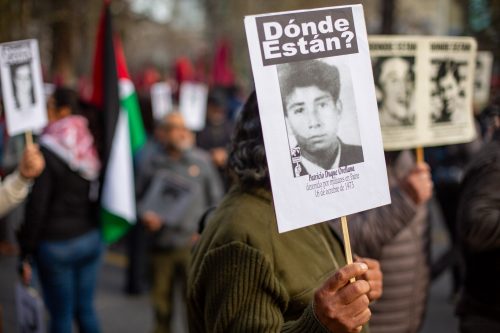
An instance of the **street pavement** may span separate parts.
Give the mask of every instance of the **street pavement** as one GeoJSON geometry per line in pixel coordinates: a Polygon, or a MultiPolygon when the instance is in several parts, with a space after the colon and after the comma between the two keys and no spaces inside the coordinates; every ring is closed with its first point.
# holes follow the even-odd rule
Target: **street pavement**
{"type": "MultiPolygon", "coordinates": [[[[95,303],[103,333],[148,333],[153,331],[154,316],[147,293],[137,296],[128,296],[123,291],[125,283],[125,269],[126,261],[124,256],[118,250],[108,251],[100,275],[95,303]]],[[[452,333],[457,332],[457,320],[454,316],[453,309],[454,305],[450,299],[451,285],[450,273],[446,272],[431,285],[427,314],[422,328],[421,333],[452,333]]],[[[4,329],[2,333],[15,333],[15,316],[13,288],[17,277],[15,270],[17,260],[13,257],[0,257],[0,303],[3,308],[4,329]]],[[[448,245],[448,238],[438,213],[433,219],[432,239],[433,258],[437,257],[448,245]]],[[[187,333],[185,315],[178,305],[174,314],[173,333],[187,333]]],[[[180,292],[176,292],[176,299],[180,300],[180,292]]]]}

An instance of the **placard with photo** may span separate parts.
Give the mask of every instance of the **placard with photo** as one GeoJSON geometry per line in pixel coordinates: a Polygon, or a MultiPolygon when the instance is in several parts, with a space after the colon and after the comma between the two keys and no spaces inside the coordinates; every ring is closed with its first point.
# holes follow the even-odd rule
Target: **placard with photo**
{"type": "Polygon", "coordinates": [[[468,37],[390,36],[370,36],[369,40],[380,118],[385,150],[394,150],[468,142],[475,138],[472,107],[472,98],[476,45],[475,39],[468,37]]]}
{"type": "Polygon", "coordinates": [[[39,53],[37,39],[26,40],[4,43],[0,44],[0,75],[2,82],[2,95],[6,116],[7,130],[9,135],[13,136],[24,132],[37,130],[44,127],[47,123],[47,116],[39,53]]]}
{"type": "Polygon", "coordinates": [[[279,231],[284,232],[391,203],[390,198],[369,52],[362,4],[291,12],[275,13],[245,17],[245,25],[255,83],[275,209],[279,231]]]}

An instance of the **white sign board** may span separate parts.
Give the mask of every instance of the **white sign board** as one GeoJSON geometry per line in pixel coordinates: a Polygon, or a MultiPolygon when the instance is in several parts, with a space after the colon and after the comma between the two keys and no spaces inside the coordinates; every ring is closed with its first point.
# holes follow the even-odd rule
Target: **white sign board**
{"type": "Polygon", "coordinates": [[[32,39],[0,44],[0,75],[2,82],[2,95],[6,114],[7,130],[10,136],[43,128],[47,123],[47,117],[45,100],[38,46],[37,40],[32,39]]]}
{"type": "Polygon", "coordinates": [[[153,117],[156,121],[163,119],[165,115],[172,111],[173,106],[172,99],[172,93],[171,88],[169,84],[165,82],[161,82],[151,85],[151,97],[153,117]]]}
{"type": "Polygon", "coordinates": [[[394,150],[469,142],[475,138],[475,132],[472,105],[472,98],[476,49],[476,43],[473,38],[465,37],[382,36],[370,36],[369,41],[376,87],[380,121],[386,150],[394,150]]]}
{"type": "Polygon", "coordinates": [[[490,94],[491,81],[493,61],[493,53],[488,51],[477,51],[476,66],[474,86],[474,107],[476,112],[480,112],[483,108],[487,106],[489,102],[490,94]]]}
{"type": "Polygon", "coordinates": [[[205,127],[208,92],[208,88],[205,84],[190,82],[181,83],[180,89],[179,104],[180,111],[184,118],[187,127],[194,131],[200,131],[205,127]]]}
{"type": "Polygon", "coordinates": [[[363,10],[361,5],[347,6],[249,16],[244,19],[257,96],[279,232],[284,232],[391,203],[390,198],[373,80],[363,10]]]}

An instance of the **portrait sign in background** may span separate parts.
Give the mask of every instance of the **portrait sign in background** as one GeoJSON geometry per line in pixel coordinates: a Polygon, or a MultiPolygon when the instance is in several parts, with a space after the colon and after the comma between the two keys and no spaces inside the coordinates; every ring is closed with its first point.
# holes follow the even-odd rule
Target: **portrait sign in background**
{"type": "Polygon", "coordinates": [[[474,38],[464,37],[383,36],[370,36],[369,40],[380,118],[385,150],[394,150],[469,142],[475,138],[475,131],[472,106],[476,46],[474,38]]]}
{"type": "Polygon", "coordinates": [[[244,19],[255,84],[279,232],[284,232],[391,203],[390,198],[378,114],[362,5],[336,7],[249,16],[244,19]]]}
{"type": "Polygon", "coordinates": [[[37,40],[32,39],[0,44],[0,74],[2,85],[2,96],[6,115],[7,131],[11,136],[25,132],[41,129],[46,125],[47,121],[46,107],[45,100],[38,46],[37,40]]]}

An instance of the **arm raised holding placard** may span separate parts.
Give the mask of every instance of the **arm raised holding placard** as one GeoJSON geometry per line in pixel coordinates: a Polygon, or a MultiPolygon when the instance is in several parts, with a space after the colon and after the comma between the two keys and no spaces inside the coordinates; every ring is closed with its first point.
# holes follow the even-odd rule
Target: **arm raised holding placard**
{"type": "Polygon", "coordinates": [[[25,149],[17,171],[10,175],[5,179],[0,187],[0,216],[1,216],[7,213],[26,198],[32,179],[38,177],[45,167],[45,161],[37,145],[28,145],[25,149]]]}

